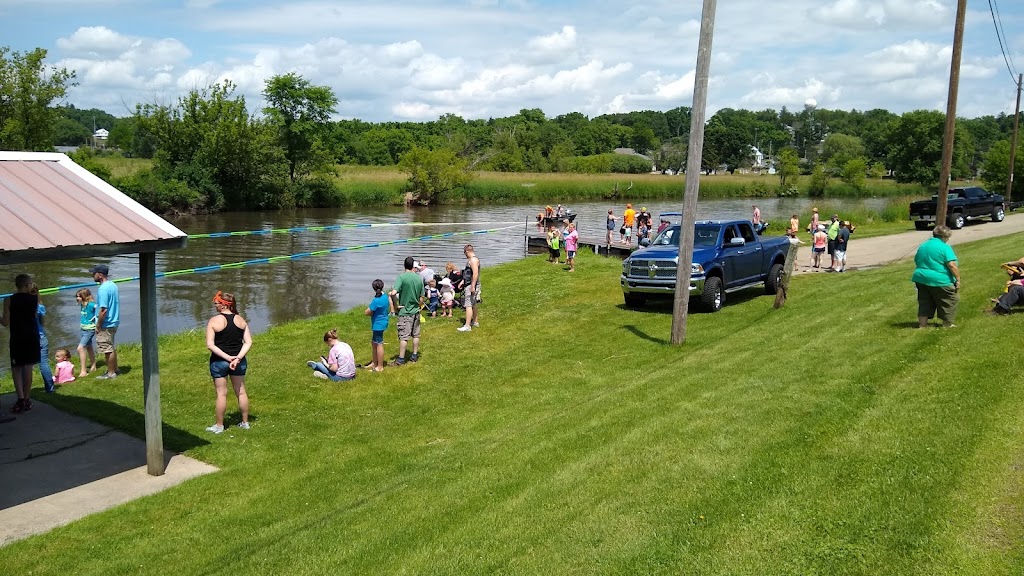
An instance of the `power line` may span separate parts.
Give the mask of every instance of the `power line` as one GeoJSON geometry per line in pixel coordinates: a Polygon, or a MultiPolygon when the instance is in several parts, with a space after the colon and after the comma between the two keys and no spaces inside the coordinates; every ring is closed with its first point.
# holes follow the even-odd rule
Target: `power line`
{"type": "Polygon", "coordinates": [[[1001,18],[997,15],[997,11],[993,4],[995,0],[988,0],[994,26],[1001,51],[1008,71],[1014,84],[1017,85],[1017,73],[1013,71],[1015,68],[1011,63],[1011,59],[1007,54],[1004,42],[1004,32],[1002,32],[1001,18]]]}
{"type": "Polygon", "coordinates": [[[1012,53],[1009,50],[1009,41],[1001,20],[1001,16],[998,4],[998,0],[992,0],[995,10],[996,17],[998,22],[999,29],[1005,44],[1008,51],[1006,54],[1013,72],[1016,72],[1015,64],[1012,57],[1012,53]]]}

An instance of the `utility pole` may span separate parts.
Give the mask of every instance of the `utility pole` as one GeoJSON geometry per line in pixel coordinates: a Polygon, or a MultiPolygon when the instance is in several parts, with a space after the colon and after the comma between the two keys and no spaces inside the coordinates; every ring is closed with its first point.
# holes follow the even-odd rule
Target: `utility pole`
{"type": "Polygon", "coordinates": [[[1016,105],[1013,130],[1011,142],[1009,172],[1006,194],[1006,202],[1009,203],[1012,198],[1012,190],[1014,178],[1015,158],[1018,139],[1020,108],[1022,88],[1024,85],[1024,74],[1020,74],[1018,78],[1016,105]]]}
{"type": "Polygon", "coordinates": [[[706,117],[707,95],[717,0],[704,0],[696,66],[685,186],[681,224],[681,235],[670,342],[674,345],[685,343],[689,298],[689,290],[693,253],[695,218],[697,209],[706,117]]]}
{"type": "Polygon", "coordinates": [[[967,0],[958,0],[955,24],[945,127],[942,152],[942,159],[936,217],[936,225],[944,225],[946,221],[948,194],[954,143],[959,81],[967,0]]]}

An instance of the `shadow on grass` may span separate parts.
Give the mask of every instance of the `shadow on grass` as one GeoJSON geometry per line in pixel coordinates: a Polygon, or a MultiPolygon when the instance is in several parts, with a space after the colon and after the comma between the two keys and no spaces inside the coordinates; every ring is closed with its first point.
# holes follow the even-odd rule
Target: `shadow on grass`
{"type": "Polygon", "coordinates": [[[652,336],[648,334],[636,326],[634,325],[625,325],[622,327],[636,336],[645,340],[658,344],[666,345],[670,342],[665,339],[652,336]]]}

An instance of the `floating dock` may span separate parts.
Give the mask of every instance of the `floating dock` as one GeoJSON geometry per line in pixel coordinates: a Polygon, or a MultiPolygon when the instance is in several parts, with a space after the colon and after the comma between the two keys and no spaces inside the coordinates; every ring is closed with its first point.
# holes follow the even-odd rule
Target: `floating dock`
{"type": "MultiPolygon", "coordinates": [[[[630,245],[618,243],[614,236],[611,245],[606,243],[604,236],[597,238],[580,236],[578,243],[579,251],[587,250],[599,255],[627,258],[638,247],[635,240],[630,245]]],[[[546,235],[532,234],[526,237],[527,252],[532,254],[547,253],[548,248],[546,235]]]]}

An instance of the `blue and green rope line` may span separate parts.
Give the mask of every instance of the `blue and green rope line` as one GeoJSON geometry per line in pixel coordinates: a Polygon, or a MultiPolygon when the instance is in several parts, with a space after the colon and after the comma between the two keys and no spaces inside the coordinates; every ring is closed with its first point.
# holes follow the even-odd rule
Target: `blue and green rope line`
{"type": "MultiPolygon", "coordinates": [[[[460,236],[479,235],[497,232],[520,226],[521,222],[513,225],[497,228],[442,233],[426,235],[417,237],[383,241],[293,254],[259,258],[224,264],[218,264],[156,273],[155,278],[162,278],[211,272],[220,270],[235,269],[253,265],[270,264],[286,261],[350,251],[369,249],[384,246],[427,241],[460,236]]],[[[39,289],[40,295],[46,295],[64,291],[95,287],[95,282],[82,283],[39,289]]],[[[115,283],[126,283],[140,280],[139,276],[111,279],[115,283]]],[[[369,224],[367,225],[338,225],[340,226],[359,227],[380,226],[369,224]]],[[[0,299],[8,298],[12,294],[1,294],[0,299]]],[[[245,233],[224,233],[228,235],[248,235],[245,233]]],[[[281,230],[294,230],[292,229],[277,229],[281,230]]],[[[212,238],[221,236],[207,236],[212,238]]]]}
{"type": "Polygon", "coordinates": [[[334,231],[348,229],[395,227],[440,226],[463,226],[479,224],[521,224],[521,222],[476,222],[454,223],[406,222],[399,223],[363,223],[343,224],[266,229],[192,234],[187,235],[189,240],[200,239],[207,239],[256,235],[288,234],[308,232],[315,232],[334,231]]]}

